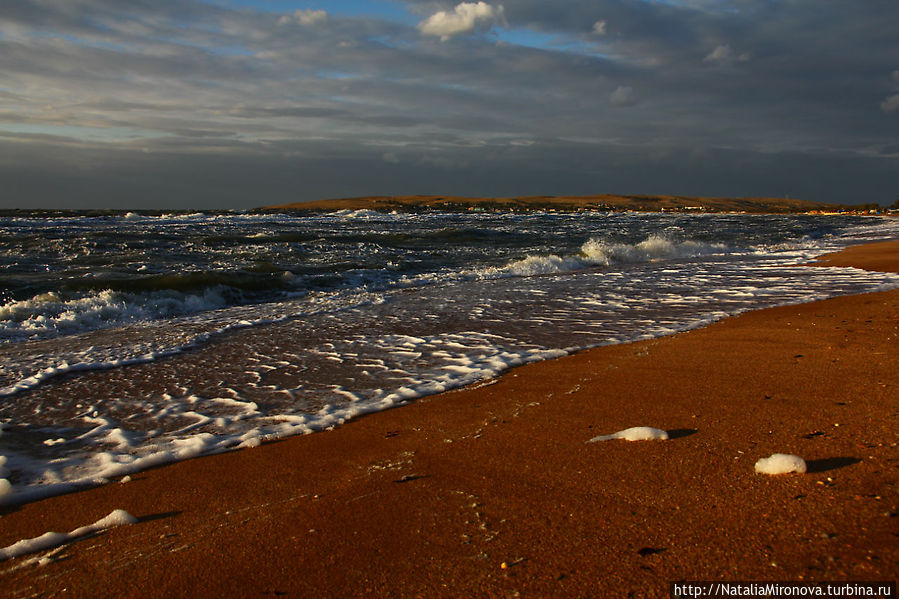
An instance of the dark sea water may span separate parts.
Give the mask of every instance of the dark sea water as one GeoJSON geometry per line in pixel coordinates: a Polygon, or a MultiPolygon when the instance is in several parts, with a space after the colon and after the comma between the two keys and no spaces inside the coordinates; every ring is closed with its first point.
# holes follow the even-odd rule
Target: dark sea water
{"type": "Polygon", "coordinates": [[[593,346],[655,337],[693,328],[746,310],[895,287],[899,276],[848,269],[798,267],[816,256],[854,243],[899,237],[898,221],[875,217],[593,213],[565,214],[544,213],[392,214],[358,211],[311,216],[227,213],[159,214],[111,213],[102,215],[17,213],[0,217],[0,475],[11,484],[5,500],[16,501],[98,482],[161,463],[339,425],[350,418],[496,375],[509,367],[593,346]]]}

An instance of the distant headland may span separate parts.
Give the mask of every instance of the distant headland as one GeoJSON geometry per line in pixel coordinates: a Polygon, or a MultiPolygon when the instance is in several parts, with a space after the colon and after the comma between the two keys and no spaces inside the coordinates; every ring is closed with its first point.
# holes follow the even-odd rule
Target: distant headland
{"type": "Polygon", "coordinates": [[[386,212],[421,212],[434,210],[466,212],[487,211],[514,211],[518,212],[539,211],[573,212],[586,211],[686,212],[779,214],[812,213],[873,213],[885,210],[878,205],[848,206],[785,198],[712,198],[666,195],[626,195],[601,194],[585,196],[531,196],[494,198],[427,195],[387,196],[368,196],[292,203],[258,208],[258,212],[321,212],[365,209],[386,212]]]}

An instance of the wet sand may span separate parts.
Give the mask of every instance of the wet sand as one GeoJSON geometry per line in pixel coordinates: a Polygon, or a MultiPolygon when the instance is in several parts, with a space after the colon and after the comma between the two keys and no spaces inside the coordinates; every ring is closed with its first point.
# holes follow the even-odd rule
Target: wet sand
{"type": "MultiPolygon", "coordinates": [[[[749,313],[691,332],[644,342],[601,348],[512,370],[500,379],[359,419],[335,430],[189,461],[133,475],[130,481],[5,509],[0,520],[0,547],[50,531],[66,532],[124,508],[140,521],[67,545],[39,566],[31,555],[0,563],[0,584],[5,596],[158,597],[319,596],[528,596],[668,597],[670,582],[678,580],[896,580],[899,565],[899,289],[749,313]],[[809,473],[769,476],[754,473],[754,462],[777,452],[798,454],[808,462],[809,473]],[[590,438],[634,426],[651,426],[669,431],[668,441],[586,443],[590,438]]],[[[828,263],[899,272],[899,241],[852,248],[828,263]]]]}

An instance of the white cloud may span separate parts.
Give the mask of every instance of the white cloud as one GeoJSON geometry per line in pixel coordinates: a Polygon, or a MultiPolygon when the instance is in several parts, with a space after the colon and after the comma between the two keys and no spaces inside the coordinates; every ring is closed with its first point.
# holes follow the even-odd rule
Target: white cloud
{"type": "Polygon", "coordinates": [[[282,25],[293,23],[297,23],[304,26],[309,26],[322,23],[327,22],[329,15],[325,10],[309,9],[305,10],[297,10],[291,15],[287,15],[283,16],[279,19],[278,23],[282,25]]]}
{"type": "Polygon", "coordinates": [[[441,11],[434,14],[419,24],[418,28],[423,34],[438,36],[445,41],[456,35],[469,33],[480,27],[488,27],[493,24],[504,22],[504,9],[502,5],[493,6],[482,1],[477,2],[464,2],[457,5],[453,11],[441,11]]]}
{"type": "Polygon", "coordinates": [[[899,112],[899,93],[884,100],[881,104],[881,108],[885,113],[899,112]]]}
{"type": "Polygon", "coordinates": [[[747,62],[750,58],[750,54],[748,53],[737,55],[730,45],[725,44],[718,46],[704,58],[704,62],[709,62],[727,65],[733,64],[735,62],[747,62]]]}
{"type": "Polygon", "coordinates": [[[601,20],[594,23],[592,30],[593,34],[601,36],[607,34],[607,24],[605,20],[601,20]]]}
{"type": "Polygon", "coordinates": [[[610,96],[610,101],[612,105],[622,107],[634,106],[637,102],[633,88],[628,86],[618,86],[610,96]]]}

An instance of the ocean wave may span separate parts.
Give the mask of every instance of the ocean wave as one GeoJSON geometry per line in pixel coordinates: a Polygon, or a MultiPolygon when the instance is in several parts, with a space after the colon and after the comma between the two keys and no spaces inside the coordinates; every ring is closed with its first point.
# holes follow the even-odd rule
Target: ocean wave
{"type": "Polygon", "coordinates": [[[344,209],[329,213],[332,216],[340,218],[353,219],[367,219],[383,217],[386,215],[382,212],[368,209],[357,209],[359,210],[344,209]]]}
{"type": "MultiPolygon", "coordinates": [[[[20,502],[171,461],[334,427],[362,414],[395,406],[428,394],[491,377],[517,364],[598,345],[659,337],[750,309],[898,285],[899,277],[844,269],[772,269],[770,263],[802,264],[806,253],[819,252],[862,235],[850,217],[835,219],[653,215],[556,216],[527,214],[417,217],[384,215],[369,221],[328,217],[210,216],[160,225],[138,220],[76,221],[55,228],[41,255],[22,249],[20,239],[48,239],[45,222],[22,225],[5,240],[8,296],[0,303],[0,340],[36,340],[3,346],[0,393],[7,407],[0,422],[7,443],[0,460],[0,476],[12,482],[11,501],[20,502]],[[98,266],[84,258],[76,243],[85,238],[108,257],[98,266]],[[111,385],[68,375],[109,369],[111,385]],[[43,338],[122,325],[117,329],[44,342],[43,338]],[[530,274],[579,271],[577,276],[518,278],[530,274]],[[114,371],[124,366],[153,363],[144,373],[114,371]],[[189,351],[219,342],[224,353],[189,351]],[[817,233],[823,225],[838,229],[836,238],[817,233]],[[254,299],[252,304],[231,305],[239,297],[254,299]]],[[[896,235],[899,225],[866,219],[872,235],[896,235]]]]}
{"type": "Polygon", "coordinates": [[[642,263],[663,260],[692,258],[707,255],[726,253],[730,249],[724,244],[700,242],[691,240],[677,241],[658,235],[651,235],[645,240],[635,244],[612,243],[601,239],[590,239],[582,245],[578,254],[566,256],[551,255],[530,255],[523,259],[516,260],[502,267],[488,269],[488,275],[525,276],[566,272],[597,266],[607,266],[615,264],[642,263]]]}
{"type": "Polygon", "coordinates": [[[15,341],[75,333],[140,321],[217,309],[228,305],[225,286],[218,286],[205,289],[198,293],[184,293],[173,291],[163,291],[144,294],[125,293],[108,289],[82,297],[67,299],[54,292],[44,293],[27,300],[9,302],[0,306],[0,341],[15,341]]]}
{"type": "Polygon", "coordinates": [[[66,281],[62,287],[68,291],[97,293],[106,290],[129,293],[176,292],[201,294],[210,289],[216,289],[224,295],[227,289],[239,294],[243,292],[262,292],[266,293],[286,289],[286,279],[282,276],[286,269],[263,260],[256,261],[239,270],[216,270],[149,274],[108,272],[66,281]]]}
{"type": "Polygon", "coordinates": [[[250,234],[236,232],[234,233],[223,233],[207,235],[201,238],[200,242],[207,246],[215,246],[230,247],[246,245],[265,245],[299,243],[305,243],[323,238],[321,234],[316,232],[258,232],[250,234]]]}

